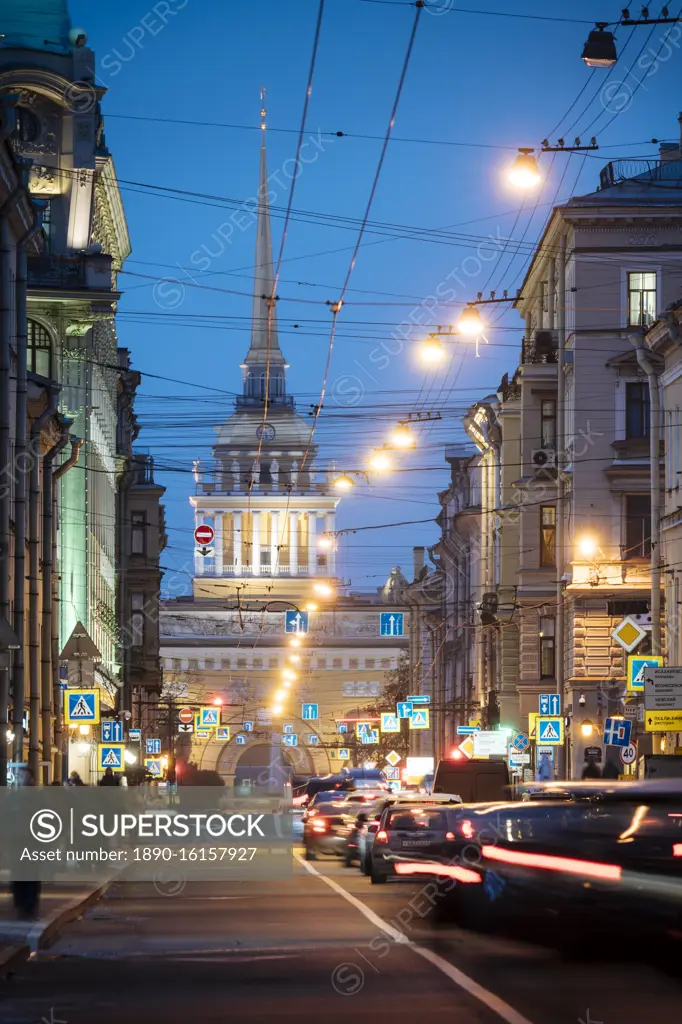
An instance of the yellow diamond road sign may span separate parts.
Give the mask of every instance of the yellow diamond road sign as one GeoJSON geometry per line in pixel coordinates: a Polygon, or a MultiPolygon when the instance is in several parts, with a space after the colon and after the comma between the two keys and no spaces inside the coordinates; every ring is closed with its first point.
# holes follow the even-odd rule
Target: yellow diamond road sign
{"type": "Polygon", "coordinates": [[[385,759],[391,767],[396,767],[401,760],[401,756],[394,751],[392,751],[387,754],[385,759]]]}
{"type": "Polygon", "coordinates": [[[462,754],[468,758],[472,758],[474,754],[474,746],[473,737],[469,734],[462,742],[459,746],[459,750],[462,754]]]}
{"type": "Polygon", "coordinates": [[[628,653],[632,652],[639,644],[647,634],[647,631],[632,618],[627,615],[615,628],[611,634],[614,640],[628,653]]]}

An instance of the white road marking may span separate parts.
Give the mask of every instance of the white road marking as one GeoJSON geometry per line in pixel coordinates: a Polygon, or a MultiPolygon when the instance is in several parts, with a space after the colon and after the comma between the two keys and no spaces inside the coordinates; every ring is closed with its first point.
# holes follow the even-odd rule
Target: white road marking
{"type": "Polygon", "coordinates": [[[319,872],[313,865],[303,859],[298,853],[294,853],[295,857],[304,868],[317,877],[355,907],[370,921],[397,943],[409,946],[413,951],[432,964],[460,987],[486,1006],[509,1024],[531,1024],[530,1021],[501,998],[482,986],[441,956],[424,947],[417,944],[374,912],[332,879],[319,872]]]}

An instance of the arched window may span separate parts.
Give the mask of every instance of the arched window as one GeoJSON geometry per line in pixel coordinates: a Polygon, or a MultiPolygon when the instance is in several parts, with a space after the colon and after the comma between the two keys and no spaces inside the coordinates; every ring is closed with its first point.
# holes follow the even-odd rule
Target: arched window
{"type": "Polygon", "coordinates": [[[14,133],[15,139],[22,142],[32,142],[36,140],[40,133],[40,123],[37,118],[29,108],[20,105],[15,108],[16,126],[14,133]]]}
{"type": "Polygon", "coordinates": [[[266,373],[262,372],[260,376],[260,393],[259,397],[264,400],[266,396],[266,373]]]}
{"type": "Polygon", "coordinates": [[[27,367],[28,371],[49,379],[53,378],[53,358],[52,343],[50,335],[46,328],[36,321],[28,319],[27,328],[27,339],[28,343],[27,360],[27,367]]]}
{"type": "Polygon", "coordinates": [[[277,373],[274,377],[274,382],[273,395],[277,397],[281,397],[284,393],[284,377],[282,373],[277,373]]]}

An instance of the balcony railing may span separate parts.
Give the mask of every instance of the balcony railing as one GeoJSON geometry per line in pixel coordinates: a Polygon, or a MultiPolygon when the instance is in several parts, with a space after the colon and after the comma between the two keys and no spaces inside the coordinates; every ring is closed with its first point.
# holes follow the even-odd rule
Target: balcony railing
{"type": "Polygon", "coordinates": [[[43,255],[28,259],[28,288],[69,289],[85,289],[101,291],[111,291],[113,286],[112,275],[112,257],[102,253],[89,253],[70,256],[60,255],[43,255]]]}
{"type": "Polygon", "coordinates": [[[221,577],[245,577],[257,575],[264,576],[278,575],[301,576],[310,576],[307,565],[299,565],[294,571],[290,565],[279,564],[274,567],[270,565],[261,565],[259,572],[255,574],[252,566],[242,566],[224,565],[219,571],[215,564],[205,563],[197,575],[221,577]]]}

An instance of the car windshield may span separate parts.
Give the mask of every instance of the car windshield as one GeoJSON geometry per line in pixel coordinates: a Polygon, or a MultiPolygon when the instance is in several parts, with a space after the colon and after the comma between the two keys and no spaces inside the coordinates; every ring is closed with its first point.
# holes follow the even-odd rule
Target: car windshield
{"type": "Polygon", "coordinates": [[[325,791],[317,793],[310,801],[310,806],[317,806],[322,803],[328,803],[336,801],[342,802],[346,800],[348,796],[346,792],[339,790],[335,791],[325,791]]]}
{"type": "Polygon", "coordinates": [[[441,830],[445,828],[445,812],[434,810],[426,810],[419,808],[407,810],[402,808],[390,811],[385,828],[389,831],[420,831],[441,830]]]}

